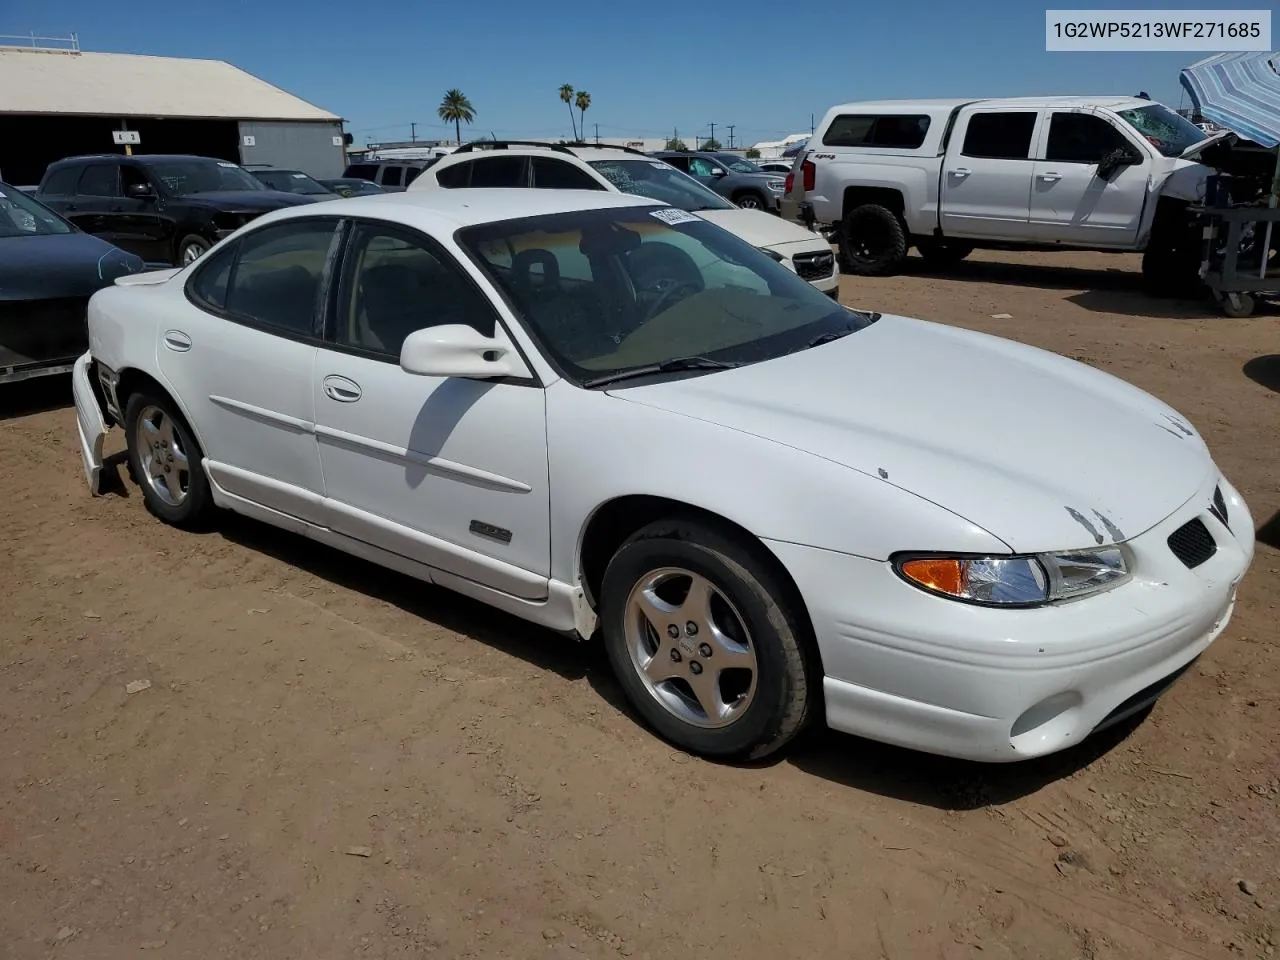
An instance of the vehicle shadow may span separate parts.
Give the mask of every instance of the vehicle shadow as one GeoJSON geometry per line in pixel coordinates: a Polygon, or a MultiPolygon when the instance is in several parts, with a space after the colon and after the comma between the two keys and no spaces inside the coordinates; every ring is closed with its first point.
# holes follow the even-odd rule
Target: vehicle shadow
{"type": "Polygon", "coordinates": [[[912,257],[907,262],[906,273],[958,282],[1013,285],[1051,291],[1076,291],[1065,300],[1092,312],[1140,316],[1167,319],[1205,319],[1221,316],[1209,298],[1182,299],[1153,297],[1143,292],[1141,275],[1131,270],[1086,268],[967,260],[945,268],[926,265],[922,259],[912,257]]]}
{"type": "Polygon", "coordinates": [[[1074,775],[1116,747],[1139,727],[1151,710],[1150,706],[1134,716],[1092,736],[1076,747],[1044,757],[1013,763],[980,763],[941,757],[879,743],[823,729],[814,730],[797,743],[784,761],[805,773],[844,786],[947,811],[963,811],[998,806],[1035,793],[1048,784],[1074,775]]]}
{"type": "Polygon", "coordinates": [[[1255,535],[1257,541],[1280,551],[1280,511],[1277,511],[1268,521],[1258,528],[1255,535]]]}
{"type": "Polygon", "coordinates": [[[71,406],[73,399],[70,373],[33,378],[9,384],[0,384],[0,422],[71,406]]]}
{"type": "Polygon", "coordinates": [[[320,546],[310,539],[225,511],[211,532],[257,553],[262,553],[338,586],[382,601],[428,623],[453,631],[569,680],[580,680],[600,667],[593,644],[583,644],[531,624],[460,595],[328,547],[320,546]]]}
{"type": "Polygon", "coordinates": [[[1256,383],[1274,392],[1280,392],[1280,354],[1258,356],[1247,362],[1242,369],[1243,373],[1256,383]]]}

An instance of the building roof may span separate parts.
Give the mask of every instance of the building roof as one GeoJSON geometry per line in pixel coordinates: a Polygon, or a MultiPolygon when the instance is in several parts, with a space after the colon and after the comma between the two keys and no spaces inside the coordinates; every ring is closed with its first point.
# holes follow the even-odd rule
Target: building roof
{"type": "Polygon", "coordinates": [[[129,117],[337,121],[341,119],[226,62],[123,54],[0,47],[0,113],[98,115],[129,117]]]}

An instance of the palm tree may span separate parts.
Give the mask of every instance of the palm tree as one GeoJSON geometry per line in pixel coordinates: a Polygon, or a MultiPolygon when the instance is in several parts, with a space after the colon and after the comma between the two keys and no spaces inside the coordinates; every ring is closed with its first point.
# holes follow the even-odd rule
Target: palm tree
{"type": "Polygon", "coordinates": [[[585,91],[578,91],[576,94],[575,104],[580,112],[581,120],[581,135],[580,139],[585,141],[585,110],[589,108],[591,103],[591,97],[589,93],[585,91]]]}
{"type": "Polygon", "coordinates": [[[574,141],[578,139],[576,123],[573,112],[573,106],[574,88],[569,84],[564,84],[559,89],[559,95],[561,100],[565,103],[569,110],[573,127],[574,141]]]}
{"type": "Polygon", "coordinates": [[[454,122],[457,142],[461,145],[460,128],[460,122],[473,123],[476,113],[472,105],[465,95],[458,89],[454,88],[446,92],[437,111],[439,117],[446,122],[454,122]]]}

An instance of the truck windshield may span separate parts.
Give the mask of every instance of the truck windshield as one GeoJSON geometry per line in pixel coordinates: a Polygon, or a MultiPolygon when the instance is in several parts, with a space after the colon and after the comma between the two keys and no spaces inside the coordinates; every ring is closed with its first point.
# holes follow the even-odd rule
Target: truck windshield
{"type": "Polygon", "coordinates": [[[1161,104],[1154,103],[1143,107],[1118,111],[1118,115],[1166,157],[1178,157],[1191,146],[1205,139],[1207,135],[1193,123],[1161,104]]]}

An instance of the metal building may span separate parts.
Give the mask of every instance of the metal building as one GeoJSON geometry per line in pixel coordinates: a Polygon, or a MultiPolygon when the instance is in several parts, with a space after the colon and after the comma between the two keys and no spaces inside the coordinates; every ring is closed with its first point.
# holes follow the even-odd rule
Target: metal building
{"type": "MultiPolygon", "coordinates": [[[[74,36],[58,46],[39,46],[46,38],[35,37],[24,45],[0,45],[0,178],[16,186],[38,183],[48,163],[68,156],[116,152],[203,155],[245,164],[259,164],[298,169],[317,177],[339,177],[344,169],[347,140],[342,119],[223,61],[84,52],[74,36]]],[[[2,44],[19,38],[0,38],[2,44]]]]}

